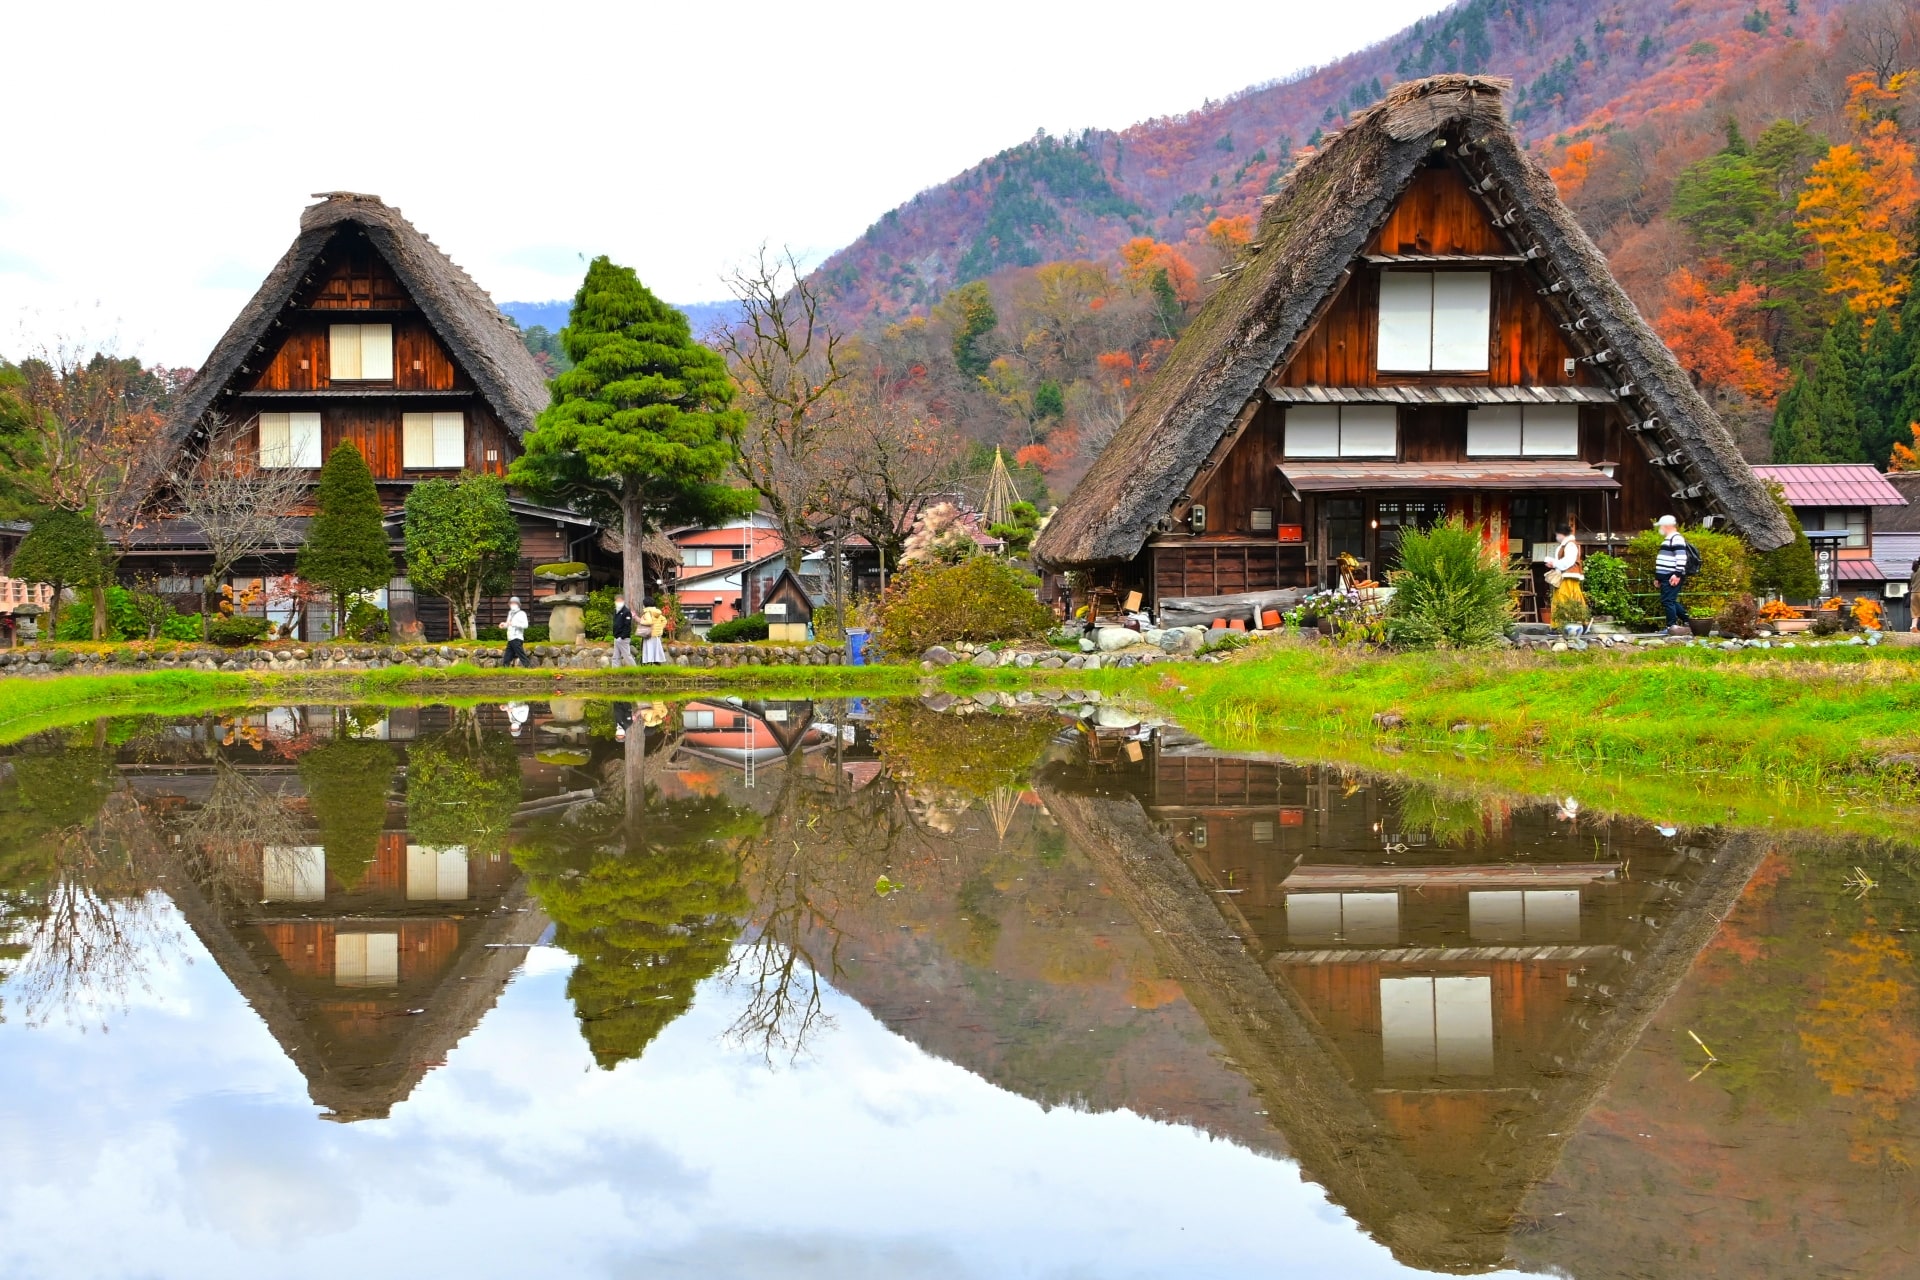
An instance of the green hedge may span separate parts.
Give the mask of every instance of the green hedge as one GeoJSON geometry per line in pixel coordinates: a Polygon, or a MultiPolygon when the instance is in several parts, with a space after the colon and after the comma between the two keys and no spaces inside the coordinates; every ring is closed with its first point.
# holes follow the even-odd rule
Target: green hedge
{"type": "MultiPolygon", "coordinates": [[[[1718,614],[1729,601],[1752,592],[1752,575],[1749,549],[1738,536],[1689,527],[1682,531],[1687,541],[1699,549],[1702,560],[1701,571],[1686,582],[1681,598],[1690,614],[1707,618],[1718,614]]],[[[1659,615],[1659,591],[1652,567],[1662,538],[1656,530],[1648,530],[1635,537],[1624,549],[1620,558],[1626,563],[1629,593],[1649,618],[1659,615]]]]}
{"type": "Polygon", "coordinates": [[[764,640],[769,637],[769,625],[763,613],[756,613],[716,624],[709,629],[706,639],[713,643],[734,643],[764,640]]]}

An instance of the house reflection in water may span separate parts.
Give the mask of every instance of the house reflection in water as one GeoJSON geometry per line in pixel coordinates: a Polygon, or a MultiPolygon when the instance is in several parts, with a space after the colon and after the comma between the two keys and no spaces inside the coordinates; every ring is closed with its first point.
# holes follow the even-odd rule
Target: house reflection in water
{"type": "MultiPolygon", "coordinates": [[[[168,892],[225,975],[251,1004],[308,1082],[310,1095],[330,1119],[348,1121],[385,1116],[477,1024],[547,923],[519,883],[519,873],[504,847],[482,852],[461,844],[427,845],[408,835],[405,804],[371,775],[348,797],[373,857],[358,858],[359,847],[328,849],[317,797],[300,770],[301,753],[247,750],[289,741],[323,751],[337,728],[331,709],[278,708],[212,729],[227,745],[202,739],[174,760],[125,762],[139,790],[172,816],[184,874],[169,878],[168,892]]],[[[383,754],[391,776],[401,776],[415,739],[448,728],[449,712],[430,708],[339,731],[383,754]]]]}
{"type": "Polygon", "coordinates": [[[1215,1037],[1256,1084],[1305,1172],[1406,1264],[1469,1272],[1499,1266],[1527,1190],[1552,1169],[1562,1145],[1743,885],[1760,849],[1746,840],[1673,841],[1641,823],[1592,821],[1570,807],[1517,808],[1341,774],[1337,769],[1228,757],[1164,729],[1137,763],[1086,774],[1050,770],[1046,803],[1156,938],[1215,1037]]]}

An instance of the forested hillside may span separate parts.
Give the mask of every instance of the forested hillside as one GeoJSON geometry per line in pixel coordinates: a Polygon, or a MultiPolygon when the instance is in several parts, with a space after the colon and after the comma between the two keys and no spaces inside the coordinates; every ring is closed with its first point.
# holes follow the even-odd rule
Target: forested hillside
{"type": "Polygon", "coordinates": [[[875,371],[908,389],[946,431],[1007,446],[1059,490],[1073,482],[1123,418],[1130,403],[1299,156],[1397,80],[1458,69],[1512,78],[1510,111],[1639,304],[1681,355],[1754,458],[1896,461],[1920,402],[1920,306],[1907,322],[1917,183],[1909,132],[1920,120],[1911,68],[1920,65],[1920,2],[1789,0],[1770,8],[1729,1],[1468,0],[1388,41],[1296,80],[1255,89],[1178,118],[1064,138],[1036,136],[889,213],[813,276],[838,326],[857,333],[875,371]]]}

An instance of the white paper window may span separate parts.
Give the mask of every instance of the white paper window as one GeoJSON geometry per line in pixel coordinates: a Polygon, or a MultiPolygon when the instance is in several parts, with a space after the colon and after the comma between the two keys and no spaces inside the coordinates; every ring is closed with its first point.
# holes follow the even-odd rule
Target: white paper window
{"type": "Polygon", "coordinates": [[[392,325],[350,324],[329,325],[329,379],[333,381],[389,381],[393,379],[392,325]]]}
{"type": "Polygon", "coordinates": [[[1386,271],[1380,278],[1377,366],[1382,372],[1487,371],[1491,326],[1491,274],[1487,272],[1436,272],[1386,271]]]}
{"type": "Polygon", "coordinates": [[[436,847],[408,844],[406,888],[408,901],[458,901],[468,898],[468,852],[465,846],[436,847]]]}
{"type": "Polygon", "coordinates": [[[1496,405],[1473,409],[1468,415],[1467,454],[1472,457],[1579,457],[1579,408],[1572,405],[1496,405]]]}
{"type": "Polygon", "coordinates": [[[683,714],[683,727],[690,730],[695,729],[710,729],[714,727],[714,713],[709,710],[685,710],[683,714]]]}
{"type": "Polygon", "coordinates": [[[261,467],[284,468],[317,468],[321,466],[321,417],[317,411],[298,412],[263,412],[258,417],[259,455],[261,467]]]}
{"type": "Polygon", "coordinates": [[[1328,406],[1309,405],[1289,407],[1286,418],[1284,455],[1289,458],[1397,457],[1397,410],[1391,405],[1362,405],[1328,406]]]}
{"type": "Polygon", "coordinates": [[[1380,1000],[1383,1067],[1389,1076],[1484,1075],[1492,1073],[1493,1032],[1490,977],[1483,976],[1429,978],[1380,978],[1380,1000]]]}
{"type": "Polygon", "coordinates": [[[1469,894],[1469,924],[1471,941],[1481,945],[1523,942],[1544,943],[1577,942],[1580,935],[1580,895],[1577,889],[1559,890],[1493,891],[1474,891],[1469,894]]]}
{"type": "Polygon", "coordinates": [[[319,845],[297,846],[269,845],[263,849],[263,899],[268,902],[319,902],[325,899],[325,870],[324,847],[319,845]]]}
{"type": "Polygon", "coordinates": [[[714,562],[714,553],[712,548],[689,548],[683,550],[682,554],[685,567],[711,567],[714,562]]]}
{"type": "Polygon", "coordinates": [[[403,414],[403,466],[407,469],[458,469],[465,464],[465,429],[464,414],[459,411],[413,412],[403,414]]]}
{"type": "Polygon", "coordinates": [[[335,935],[335,983],[342,987],[369,987],[398,985],[398,932],[383,933],[344,933],[335,935]]]}
{"type": "Polygon", "coordinates": [[[1433,272],[1383,272],[1380,283],[1378,350],[1378,368],[1383,371],[1429,371],[1432,367],[1431,331],[1433,272]]]}
{"type": "Polygon", "coordinates": [[[1319,893],[1286,895],[1287,935],[1292,944],[1389,945],[1398,941],[1398,894],[1387,893],[1319,893]]]}

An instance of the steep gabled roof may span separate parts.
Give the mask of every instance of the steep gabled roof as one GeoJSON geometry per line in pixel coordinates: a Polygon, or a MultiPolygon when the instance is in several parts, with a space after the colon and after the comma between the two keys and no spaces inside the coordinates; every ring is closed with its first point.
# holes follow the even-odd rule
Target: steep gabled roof
{"type": "Polygon", "coordinates": [[[1621,397],[1634,419],[1658,423],[1640,435],[1650,457],[1682,456],[1670,476],[1677,510],[1722,515],[1759,550],[1790,541],[1789,529],[1713,411],[1613,278],[1604,259],[1559,199],[1550,178],[1516,141],[1501,104],[1507,81],[1455,74],[1400,84],[1300,166],[1263,216],[1246,259],[1203,307],[1106,449],[1038,538],[1034,556],[1049,567],[1123,561],[1137,554],[1273,369],[1290,357],[1423,163],[1442,144],[1492,180],[1483,198],[1498,209],[1507,237],[1542,278],[1566,286],[1549,299],[1588,322],[1568,340],[1589,353],[1612,352],[1604,373],[1633,389],[1621,397]]]}
{"type": "Polygon", "coordinates": [[[471,277],[396,210],[372,195],[333,191],[302,212],[299,235],[230,326],[181,397],[162,440],[127,489],[141,500],[184,448],[209,409],[267,339],[270,325],[292,300],[327,243],[343,228],[359,227],[381,254],[500,420],[516,438],[523,437],[549,401],[547,382],[513,325],[471,277]]]}
{"type": "Polygon", "coordinates": [[[1764,481],[1773,480],[1781,484],[1790,506],[1879,507],[1904,507],[1908,500],[1880,471],[1868,463],[1819,463],[1815,464],[1763,464],[1753,466],[1754,473],[1764,481]]]}

